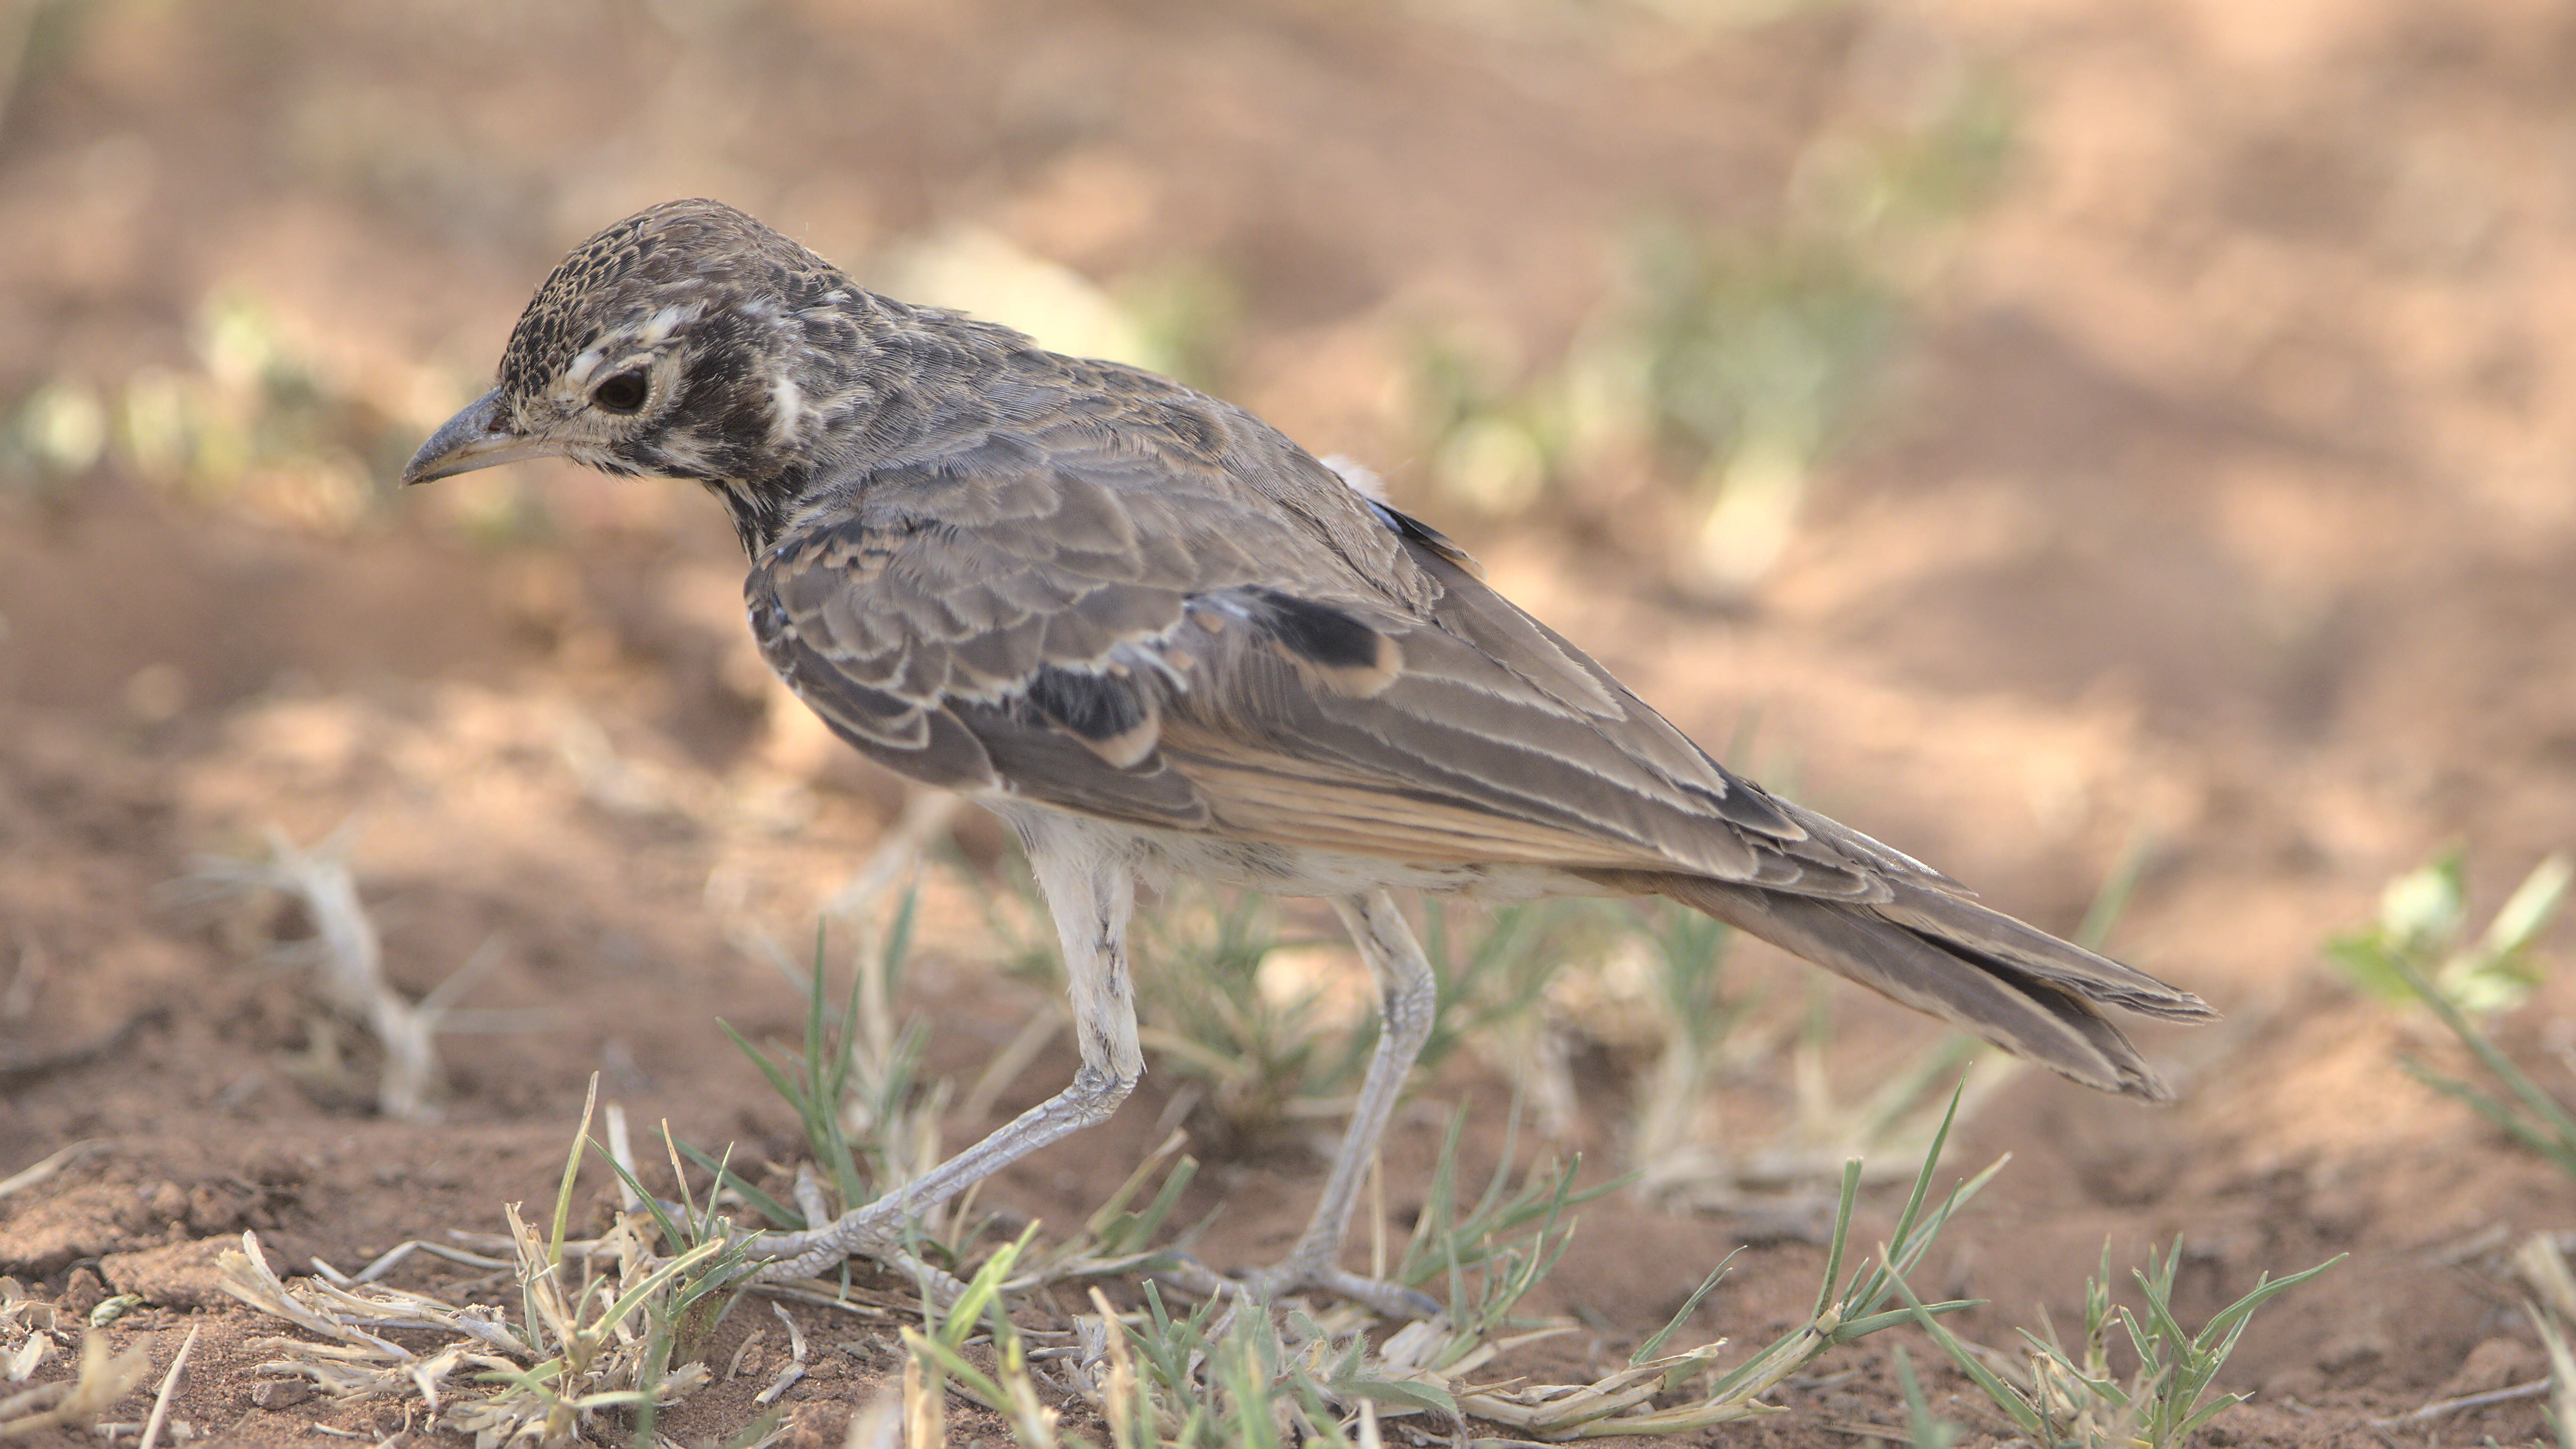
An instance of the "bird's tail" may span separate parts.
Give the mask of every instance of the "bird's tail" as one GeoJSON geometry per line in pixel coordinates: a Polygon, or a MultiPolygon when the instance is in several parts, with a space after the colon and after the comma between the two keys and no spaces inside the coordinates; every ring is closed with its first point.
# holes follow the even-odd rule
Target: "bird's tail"
{"type": "Polygon", "coordinates": [[[2171,1091],[2099,1008],[2106,1005],[2165,1019],[2203,1022],[2217,1016],[2199,997],[1961,897],[1922,886],[1899,884],[1894,900],[1872,905],[1790,894],[1739,883],[1678,874],[1620,871],[1621,889],[1660,893],[2088,1086],[2154,1100],[2170,1100],[2171,1091]]]}

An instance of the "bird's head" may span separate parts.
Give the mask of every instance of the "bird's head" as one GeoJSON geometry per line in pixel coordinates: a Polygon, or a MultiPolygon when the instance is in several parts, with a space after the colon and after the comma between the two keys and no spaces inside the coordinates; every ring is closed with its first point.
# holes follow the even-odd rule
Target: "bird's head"
{"type": "Polygon", "coordinates": [[[885,352],[918,313],[865,292],[827,261],[734,208],[710,200],[666,203],[616,223],[573,250],[541,285],[512,332],[495,386],[436,431],[405,468],[402,481],[415,484],[516,460],[559,456],[615,473],[697,479],[722,495],[748,548],[767,542],[806,481],[835,458],[884,401],[885,352]]]}

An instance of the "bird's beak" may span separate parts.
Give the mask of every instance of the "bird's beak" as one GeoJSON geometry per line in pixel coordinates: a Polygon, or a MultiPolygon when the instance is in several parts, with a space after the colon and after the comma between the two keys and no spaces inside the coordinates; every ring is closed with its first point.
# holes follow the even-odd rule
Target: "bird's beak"
{"type": "Polygon", "coordinates": [[[546,440],[526,437],[514,430],[496,388],[475,400],[438,429],[420,448],[400,475],[404,485],[423,483],[512,461],[562,454],[562,448],[546,440]]]}

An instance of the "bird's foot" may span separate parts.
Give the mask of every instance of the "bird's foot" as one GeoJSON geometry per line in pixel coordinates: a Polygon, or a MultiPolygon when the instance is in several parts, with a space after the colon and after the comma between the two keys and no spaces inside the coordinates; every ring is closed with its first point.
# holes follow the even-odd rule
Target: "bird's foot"
{"type": "MultiPolygon", "coordinates": [[[[925,1260],[907,1244],[915,1236],[907,1231],[907,1220],[894,1203],[881,1198],[811,1229],[779,1232],[733,1232],[733,1240],[752,1265],[746,1276],[751,1283],[775,1283],[822,1276],[852,1257],[872,1260],[918,1283],[937,1303],[954,1303],[967,1286],[955,1276],[925,1260]]],[[[818,1221],[823,1216],[809,1209],[808,1221],[818,1221]]]]}
{"type": "Polygon", "coordinates": [[[1249,1296],[1265,1301],[1275,1301],[1281,1295],[1309,1288],[1327,1292],[1356,1303],[1392,1320],[1427,1320],[1438,1316],[1443,1310],[1437,1300],[1419,1290],[1400,1283],[1352,1273],[1329,1263],[1303,1267],[1293,1258],[1249,1276],[1243,1286],[1249,1296]]]}
{"type": "Polygon", "coordinates": [[[1267,1303],[1300,1291],[1315,1290],[1344,1298],[1387,1318],[1399,1320],[1431,1319],[1443,1311],[1439,1303],[1427,1294],[1403,1284],[1347,1272],[1319,1253],[1310,1254],[1302,1249],[1280,1263],[1238,1278],[1225,1277],[1194,1259],[1182,1256],[1157,1276],[1203,1297],[1267,1303]]]}

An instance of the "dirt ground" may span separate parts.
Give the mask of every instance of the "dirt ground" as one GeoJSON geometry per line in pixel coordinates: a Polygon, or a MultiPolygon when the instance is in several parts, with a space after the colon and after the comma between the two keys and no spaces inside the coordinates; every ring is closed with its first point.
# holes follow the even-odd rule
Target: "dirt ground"
{"type": "MultiPolygon", "coordinates": [[[[2531,1232],[2576,1228],[2569,1182],[2400,1069],[2435,1034],[2342,985],[2319,944],[2371,915],[2384,882],[2456,844],[2483,913],[2576,823],[2576,101],[2576,13],[2541,0],[1910,0],[1820,5],[877,0],[165,5],[143,0],[20,0],[0,13],[22,56],[0,91],[0,630],[0,1172],[94,1142],[52,1178],[0,1200],[0,1270],[74,1314],[124,1290],[145,1300],[106,1331],[162,1367],[202,1324],[177,1418],[237,1442],[312,1442],[308,1425],[427,1442],[399,1411],[261,1390],[266,1323],[210,1290],[205,1245],[253,1228],[285,1271],[499,1221],[503,1201],[547,1202],[591,1073],[634,1117],[752,1160],[793,1161],[796,1124],[714,1025],[783,1038],[800,1004],[777,968],[907,804],[902,786],[833,750],[766,679],[739,619],[739,556],[716,508],[680,487],[529,468],[391,494],[401,456],[486,376],[525,294],[570,242],[652,200],[720,195],[876,277],[924,239],[984,234],[1126,296],[1174,278],[1222,278],[1203,375],[1317,449],[1352,454],[1486,558],[1498,583],[1712,745],[1755,718],[1753,767],[2041,924],[2068,930],[2135,841],[2146,854],[2113,949],[2218,1005],[2223,1025],[2146,1035],[2182,1100],[2151,1110],[2025,1074],[1974,1114],[1949,1163],[2014,1160],[1926,1263],[1923,1290],[1990,1300],[1958,1323],[1985,1343],[2078,1314],[2085,1274],[2184,1235],[2187,1322],[2272,1274],[2353,1256],[2257,1319],[2221,1384],[2257,1395],[2208,1434],[2211,1444],[2517,1443],[2549,1434],[2537,1397],[2385,1427],[2417,1406],[2546,1374],[2507,1256],[2531,1232]],[[1413,362],[1425,335],[1460,337],[1503,378],[1542,374],[1620,284],[1620,238],[1645,214],[1718,233],[1772,236],[1834,147],[1903,128],[1964,76],[2008,99],[2002,173],[1904,267],[1906,322],[1878,403],[1817,472],[1779,562],[1731,605],[1696,604],[1656,548],[1681,505],[1604,469],[1516,514],[1443,491],[1419,422],[1413,362]],[[492,1030],[446,1036],[438,1122],[380,1116],[366,1043],[262,944],[293,920],[177,899],[195,861],[343,828],[394,979],[416,997],[483,953],[466,1005],[492,1030]],[[163,415],[196,417],[193,463],[154,443],[163,415]]],[[[1534,1302],[1624,1354],[1739,1240],[1754,1244],[1684,1331],[1754,1345],[1800,1314],[1821,1255],[1759,1214],[1678,1214],[1610,1196],[1534,1302]]],[[[965,884],[932,891],[910,1003],[933,1021],[932,1070],[968,1079],[1049,1002],[994,968],[965,884]]],[[[1303,1140],[1209,1158],[1184,1217],[1223,1207],[1208,1255],[1259,1262],[1294,1234],[1323,1164],[1303,1140]]],[[[1173,1087],[1164,1072],[1093,1142],[1022,1163],[986,1198],[1051,1223],[1084,1215],[1156,1139],[1173,1087]]],[[[1780,1397],[1797,1412],[1705,1441],[1822,1446],[1900,1419],[1883,1338],[1828,1359],[1780,1397]]],[[[827,1361],[788,1397],[801,1442],[829,1443],[882,1380],[891,1330],[812,1317],[827,1361]]],[[[1634,1055],[1562,1007],[1587,1179],[1620,1171],[1634,1055]]],[[[1458,1056],[1400,1118],[1389,1162],[1426,1162],[1448,1103],[1500,1117],[1512,1053],[1458,1056]]],[[[1933,1029],[1837,988],[1837,1089],[1855,1098],[1933,1029]]],[[[2506,1044],[2563,1089],[2576,987],[2560,979],[2499,1025],[2506,1044]]],[[[763,1373],[756,1361],[663,1422],[682,1441],[732,1432],[763,1373]]],[[[1060,1039],[948,1138],[964,1142],[1070,1075],[1060,1039]]],[[[1728,1081],[1717,1119],[1776,1120],[1786,1069],[1728,1081]]],[[[1983,1443],[2005,1435],[1940,1374],[1935,1404],[1983,1443]]]]}

